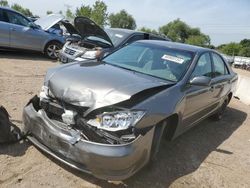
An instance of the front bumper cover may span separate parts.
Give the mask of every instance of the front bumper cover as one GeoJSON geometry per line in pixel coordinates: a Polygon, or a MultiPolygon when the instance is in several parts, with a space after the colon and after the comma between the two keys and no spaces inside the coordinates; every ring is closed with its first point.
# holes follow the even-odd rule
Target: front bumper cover
{"type": "Polygon", "coordinates": [[[154,131],[154,127],[143,136],[139,136],[132,142],[120,145],[102,144],[89,141],[83,139],[79,139],[77,130],[68,128],[65,124],[49,119],[43,110],[36,111],[31,101],[25,108],[23,112],[24,132],[29,133],[28,139],[36,146],[53,157],[70,166],[81,171],[91,174],[101,179],[110,180],[121,180],[126,179],[131,176],[146,164],[149,161],[152,140],[154,131]]]}

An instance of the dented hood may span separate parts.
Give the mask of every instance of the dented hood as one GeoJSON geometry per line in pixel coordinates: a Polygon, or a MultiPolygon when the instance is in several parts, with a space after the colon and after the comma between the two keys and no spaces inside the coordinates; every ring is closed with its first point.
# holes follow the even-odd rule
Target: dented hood
{"type": "Polygon", "coordinates": [[[124,101],[130,99],[130,97],[137,93],[147,89],[164,85],[168,85],[173,83],[163,81],[159,79],[113,66],[108,64],[104,64],[99,62],[90,62],[88,63],[76,63],[70,64],[56,68],[50,69],[46,75],[45,84],[56,98],[68,103],[79,106],[83,106],[91,108],[92,110],[98,108],[110,105],[124,101]]]}

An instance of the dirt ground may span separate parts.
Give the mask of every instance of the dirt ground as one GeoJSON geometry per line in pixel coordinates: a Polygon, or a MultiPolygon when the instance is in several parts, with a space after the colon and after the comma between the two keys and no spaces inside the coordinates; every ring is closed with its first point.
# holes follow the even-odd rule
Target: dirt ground
{"type": "MultiPolygon", "coordinates": [[[[157,161],[153,164],[146,167],[128,180],[121,182],[110,182],[99,180],[91,176],[71,169],[45,155],[33,146],[27,142],[20,143],[6,146],[0,145],[0,187],[68,187],[156,187],[250,187],[250,108],[234,98],[230,104],[223,119],[219,122],[215,122],[211,120],[205,120],[197,126],[170,143],[164,142],[157,161]]],[[[8,52],[0,52],[0,104],[4,105],[11,115],[12,122],[18,126],[22,126],[22,110],[25,105],[32,96],[38,93],[42,85],[44,76],[47,68],[59,65],[48,60],[39,54],[28,54],[8,52]]]]}

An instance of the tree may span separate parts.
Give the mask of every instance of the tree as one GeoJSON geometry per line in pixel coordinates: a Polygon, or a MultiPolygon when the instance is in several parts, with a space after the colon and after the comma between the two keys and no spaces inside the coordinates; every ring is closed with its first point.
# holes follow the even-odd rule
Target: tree
{"type": "Polygon", "coordinates": [[[159,28],[159,32],[167,36],[172,40],[178,42],[186,43],[194,45],[202,46],[207,47],[214,47],[210,45],[210,38],[209,36],[202,33],[199,28],[193,28],[188,25],[184,22],[179,19],[177,19],[159,28]]]}
{"type": "Polygon", "coordinates": [[[167,36],[172,40],[178,42],[182,42],[183,44],[188,37],[189,35],[188,31],[190,30],[190,29],[188,25],[179,19],[177,19],[159,28],[159,32],[167,36]]]}
{"type": "Polygon", "coordinates": [[[243,47],[250,47],[250,39],[244,39],[240,41],[240,45],[243,47]]]}
{"type": "Polygon", "coordinates": [[[97,0],[93,6],[91,14],[91,19],[96,22],[99,26],[104,27],[106,24],[107,26],[108,15],[107,10],[107,6],[103,1],[97,0]]]}
{"type": "Polygon", "coordinates": [[[69,19],[74,19],[75,16],[74,15],[72,11],[68,8],[67,7],[66,14],[66,18],[69,19]]]}
{"type": "Polygon", "coordinates": [[[239,56],[250,57],[250,46],[246,47],[244,47],[240,49],[238,56],[239,54],[239,56]]]}
{"type": "Polygon", "coordinates": [[[91,18],[92,8],[89,6],[82,5],[81,7],[76,9],[76,16],[84,16],[90,18],[91,18]]]}
{"type": "Polygon", "coordinates": [[[15,3],[15,4],[12,5],[11,8],[25,15],[26,16],[30,17],[34,15],[32,13],[29,9],[25,8],[24,8],[20,5],[15,3]]]}
{"type": "Polygon", "coordinates": [[[199,35],[192,35],[188,37],[185,41],[185,43],[193,45],[208,47],[209,47],[210,43],[210,37],[207,35],[201,34],[199,35]]]}
{"type": "Polygon", "coordinates": [[[136,22],[132,15],[128,14],[125,10],[121,10],[119,13],[113,14],[115,13],[110,14],[109,19],[109,23],[112,28],[119,28],[132,29],[132,30],[136,29],[136,22]]]}
{"type": "Polygon", "coordinates": [[[53,11],[49,11],[49,9],[46,13],[47,15],[52,14],[53,14],[53,11]]]}
{"type": "Polygon", "coordinates": [[[103,1],[97,0],[93,6],[93,7],[82,5],[81,7],[76,9],[76,16],[83,16],[87,17],[91,19],[100,26],[103,27],[107,24],[108,15],[107,10],[107,6],[103,1]]]}
{"type": "Polygon", "coordinates": [[[242,46],[238,43],[235,43],[231,42],[231,43],[224,45],[222,45],[222,47],[218,49],[220,51],[225,54],[233,56],[235,56],[239,55],[239,53],[241,49],[242,46]]]}
{"type": "Polygon", "coordinates": [[[138,30],[144,32],[148,33],[152,33],[157,35],[160,33],[158,32],[154,29],[152,29],[145,27],[143,27],[138,30]]]}
{"type": "Polygon", "coordinates": [[[8,1],[6,0],[0,0],[0,6],[7,7],[9,7],[8,1]]]}

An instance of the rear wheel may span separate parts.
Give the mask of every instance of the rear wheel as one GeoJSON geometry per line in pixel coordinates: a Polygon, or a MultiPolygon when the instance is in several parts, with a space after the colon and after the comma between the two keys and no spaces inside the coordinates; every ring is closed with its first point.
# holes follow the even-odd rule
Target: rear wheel
{"type": "Polygon", "coordinates": [[[229,102],[229,97],[227,96],[225,100],[224,99],[223,103],[216,114],[213,115],[212,118],[217,121],[221,120],[228,104],[229,102]]]}
{"type": "Polygon", "coordinates": [[[49,43],[46,46],[44,51],[47,57],[51,59],[56,60],[58,58],[59,52],[61,49],[63,45],[59,42],[54,41],[49,43]]]}

